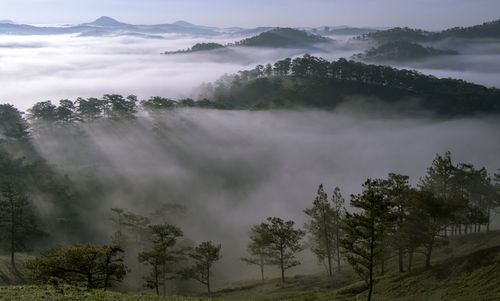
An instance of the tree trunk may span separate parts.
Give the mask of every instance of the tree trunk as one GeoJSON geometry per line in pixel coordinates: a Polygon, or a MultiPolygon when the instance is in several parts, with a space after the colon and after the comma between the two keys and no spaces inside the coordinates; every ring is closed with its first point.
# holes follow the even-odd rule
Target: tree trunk
{"type": "Polygon", "coordinates": [[[383,258],[382,256],[381,267],[381,275],[383,276],[385,272],[385,258],[382,254],[383,258]]]}
{"type": "Polygon", "coordinates": [[[404,271],[403,266],[403,248],[400,246],[398,250],[398,259],[399,271],[400,273],[404,271]]]}
{"type": "Polygon", "coordinates": [[[14,213],[15,209],[14,210],[13,196],[11,202],[10,200],[11,209],[10,232],[11,238],[10,236],[11,250],[11,264],[14,269],[16,269],[15,262],[15,217],[14,213]]]}
{"type": "Polygon", "coordinates": [[[263,282],[265,280],[264,275],[264,258],[262,254],[260,256],[260,262],[261,278],[263,282]]]}
{"type": "Polygon", "coordinates": [[[208,265],[207,270],[207,287],[209,298],[211,294],[210,279],[210,268],[208,265]]]}
{"type": "Polygon", "coordinates": [[[87,287],[88,289],[92,288],[92,275],[89,271],[87,274],[87,287]]]}
{"type": "Polygon", "coordinates": [[[156,294],[159,296],[160,295],[159,290],[159,285],[158,272],[158,268],[155,264],[155,286],[156,294]]]}
{"type": "Polygon", "coordinates": [[[338,229],[339,226],[337,224],[336,238],[336,242],[337,260],[337,269],[339,273],[341,270],[341,262],[340,245],[340,231],[338,229]]]}
{"type": "Polygon", "coordinates": [[[14,269],[16,269],[15,260],[15,252],[13,248],[11,251],[11,265],[12,265],[14,269]]]}
{"type": "Polygon", "coordinates": [[[330,240],[328,235],[327,224],[327,219],[326,214],[323,209],[322,211],[323,223],[323,231],[325,243],[326,251],[327,255],[328,269],[328,275],[331,276],[333,275],[332,270],[332,253],[330,244],[330,240]]]}
{"type": "Polygon", "coordinates": [[[427,268],[430,267],[431,255],[432,255],[433,243],[432,243],[427,247],[426,258],[426,266],[427,268]]]}
{"type": "Polygon", "coordinates": [[[490,223],[491,217],[490,219],[491,211],[489,207],[487,213],[488,219],[486,227],[486,231],[489,232],[490,230],[490,223]]]}
{"type": "MultiPolygon", "coordinates": [[[[373,291],[373,271],[374,251],[374,246],[375,232],[374,225],[373,227],[372,225],[371,232],[370,247],[369,266],[369,286],[368,301],[371,301],[371,299],[373,291]]],[[[372,224],[373,225],[373,221],[372,224]]]]}
{"type": "Polygon", "coordinates": [[[281,272],[282,284],[283,286],[285,282],[285,278],[284,271],[285,273],[284,263],[284,259],[283,248],[281,245],[280,250],[280,262],[281,272]]]}
{"type": "Polygon", "coordinates": [[[408,251],[408,271],[411,271],[413,260],[413,258],[414,250],[412,249],[408,251]]]}

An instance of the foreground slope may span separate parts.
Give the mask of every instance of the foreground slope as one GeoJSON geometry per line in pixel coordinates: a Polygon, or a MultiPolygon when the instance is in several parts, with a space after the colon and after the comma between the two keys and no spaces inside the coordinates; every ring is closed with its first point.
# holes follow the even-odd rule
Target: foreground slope
{"type": "MultiPolygon", "coordinates": [[[[88,301],[99,300],[107,301],[109,300],[132,301],[140,300],[149,301],[197,301],[210,300],[205,298],[194,298],[177,296],[173,296],[164,298],[159,296],[147,294],[127,294],[115,292],[107,292],[100,290],[89,290],[67,286],[53,286],[49,285],[43,286],[36,286],[27,285],[23,286],[8,286],[0,287],[0,300],[14,300],[21,301],[50,300],[54,301],[65,300],[90,300],[88,301]]],[[[217,301],[217,299],[209,299],[212,300],[217,301]]]]}
{"type": "MultiPolygon", "coordinates": [[[[498,300],[500,296],[500,231],[494,231],[489,233],[478,233],[452,238],[449,245],[443,247],[437,251],[432,267],[428,269],[423,267],[423,258],[417,258],[417,268],[410,272],[398,273],[394,262],[390,272],[383,276],[379,276],[374,289],[373,300],[498,300]]],[[[219,291],[217,295],[225,300],[366,300],[367,289],[363,281],[360,281],[348,267],[344,267],[342,272],[335,275],[330,279],[323,275],[305,276],[297,276],[289,279],[283,288],[277,279],[264,282],[251,282],[238,285],[219,291]]]]}

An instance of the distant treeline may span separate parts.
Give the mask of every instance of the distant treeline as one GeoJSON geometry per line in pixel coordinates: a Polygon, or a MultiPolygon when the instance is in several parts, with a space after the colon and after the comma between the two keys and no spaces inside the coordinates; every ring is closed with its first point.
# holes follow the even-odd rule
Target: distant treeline
{"type": "MultiPolygon", "coordinates": [[[[29,109],[28,118],[34,121],[41,120],[63,122],[87,121],[105,117],[115,119],[134,118],[138,110],[155,111],[167,110],[179,107],[194,107],[219,109],[254,110],[304,108],[334,109],[339,105],[347,102],[353,97],[363,97],[370,101],[374,99],[389,106],[411,104],[413,109],[428,111],[440,116],[468,116],[476,114],[498,114],[500,110],[500,90],[452,78],[441,79],[412,70],[401,70],[386,66],[368,64],[340,59],[332,62],[306,54],[302,57],[293,59],[287,58],[271,64],[257,66],[251,70],[240,71],[234,75],[226,75],[207,88],[206,97],[196,100],[189,98],[176,100],[157,96],[141,101],[134,95],[126,97],[114,94],[98,98],[79,98],[75,101],[61,100],[58,106],[49,101],[39,102],[29,109]]],[[[414,113],[413,110],[401,113],[414,113]]]]}
{"type": "Polygon", "coordinates": [[[387,42],[400,40],[416,42],[436,41],[448,38],[466,38],[470,39],[477,38],[500,38],[500,20],[494,20],[496,21],[486,22],[482,24],[469,27],[456,27],[438,32],[432,32],[419,29],[414,29],[406,27],[402,28],[398,27],[387,30],[369,33],[358,37],[357,39],[368,39],[368,38],[376,40],[380,42],[387,42]]]}
{"type": "Polygon", "coordinates": [[[217,43],[210,42],[208,43],[198,43],[191,47],[185,50],[172,51],[168,51],[162,54],[173,54],[188,53],[211,50],[229,47],[237,47],[241,46],[246,47],[260,47],[283,48],[292,47],[307,48],[311,48],[314,44],[331,42],[331,39],[314,34],[311,34],[302,30],[291,28],[282,28],[278,27],[259,34],[255,36],[224,45],[217,43]]]}

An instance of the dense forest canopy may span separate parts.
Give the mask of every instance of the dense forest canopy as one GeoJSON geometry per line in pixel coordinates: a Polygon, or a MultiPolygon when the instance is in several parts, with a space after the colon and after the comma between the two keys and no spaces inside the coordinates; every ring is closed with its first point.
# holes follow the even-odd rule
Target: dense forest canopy
{"type": "Polygon", "coordinates": [[[419,44],[405,41],[394,41],[392,42],[388,42],[359,54],[353,56],[354,58],[366,61],[376,61],[395,62],[400,61],[415,60],[443,55],[459,55],[458,51],[450,50],[442,50],[430,47],[425,47],[419,44]]]}
{"type": "Polygon", "coordinates": [[[173,54],[197,52],[237,46],[242,47],[258,47],[281,48],[313,48],[315,44],[333,42],[333,40],[316,34],[312,34],[302,30],[291,28],[282,28],[278,27],[259,34],[255,36],[224,45],[217,43],[210,42],[208,43],[198,43],[186,50],[182,50],[167,52],[163,54],[173,54]]]}
{"type": "Polygon", "coordinates": [[[330,39],[318,35],[310,34],[301,30],[290,28],[281,28],[279,27],[265,32],[253,37],[245,39],[235,43],[235,45],[243,46],[262,47],[309,47],[317,43],[323,43],[330,42],[330,39]]]}
{"type": "MultiPolygon", "coordinates": [[[[237,74],[225,76],[215,83],[202,99],[194,100],[189,98],[176,100],[157,96],[149,99],[140,101],[133,95],[126,97],[119,95],[105,95],[102,99],[94,98],[79,98],[75,101],[61,100],[59,106],[49,101],[37,103],[29,111],[29,118],[35,122],[39,120],[69,123],[80,120],[91,120],[102,117],[117,118],[134,118],[139,106],[145,110],[156,109],[171,109],[175,107],[194,107],[224,109],[284,109],[304,107],[311,108],[333,109],[344,103],[348,103],[350,98],[362,96],[374,102],[382,103],[398,111],[397,105],[415,108],[443,116],[471,116],[477,114],[498,114],[500,110],[500,91],[495,88],[490,88],[456,79],[441,79],[412,70],[401,70],[386,66],[372,65],[341,59],[330,62],[314,56],[306,55],[295,59],[288,58],[265,66],[259,64],[255,69],[242,71],[237,74]]],[[[406,114],[404,110],[398,113],[406,114]]]]}
{"type": "Polygon", "coordinates": [[[373,39],[381,43],[397,41],[422,42],[428,42],[441,40],[449,38],[462,38],[467,39],[490,38],[500,38],[500,20],[494,20],[496,21],[486,22],[482,24],[469,27],[456,27],[437,32],[426,31],[419,29],[414,29],[406,27],[402,28],[398,27],[387,30],[374,32],[362,35],[358,38],[365,39],[373,39]]]}

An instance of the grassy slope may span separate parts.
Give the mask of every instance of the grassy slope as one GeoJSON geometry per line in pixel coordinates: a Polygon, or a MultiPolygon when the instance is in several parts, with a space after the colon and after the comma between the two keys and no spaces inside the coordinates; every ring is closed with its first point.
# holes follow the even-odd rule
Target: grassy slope
{"type": "MultiPolygon", "coordinates": [[[[415,269],[411,272],[399,273],[393,271],[397,268],[392,262],[391,271],[384,276],[379,278],[375,286],[373,300],[500,300],[500,230],[488,233],[478,233],[451,239],[450,244],[437,250],[433,259],[433,266],[429,269],[423,268],[423,256],[415,258],[415,269]]],[[[269,281],[263,284],[257,282],[226,289],[218,292],[218,296],[226,300],[366,300],[366,288],[363,282],[357,281],[357,278],[346,267],[341,274],[329,279],[321,275],[290,278],[283,289],[278,280],[269,281]]]]}
{"type": "MultiPolygon", "coordinates": [[[[12,285],[21,284],[25,282],[24,277],[25,271],[24,266],[24,262],[29,258],[24,254],[16,254],[16,260],[17,272],[13,269],[10,263],[10,256],[0,256],[0,285],[12,285]]],[[[1,294],[0,299],[1,301],[1,294]]]]}
{"type": "MultiPolygon", "coordinates": [[[[487,233],[476,233],[451,239],[450,244],[436,250],[431,269],[423,268],[423,256],[415,257],[415,269],[411,272],[397,273],[394,261],[389,264],[390,272],[383,277],[379,277],[375,286],[373,300],[500,300],[500,230],[487,233]]],[[[259,281],[236,283],[215,293],[217,300],[364,300],[366,296],[366,287],[349,268],[344,267],[341,273],[336,273],[332,279],[321,275],[296,276],[288,278],[283,288],[279,279],[268,280],[263,283],[259,281]]],[[[183,301],[206,300],[199,298],[176,297],[162,298],[146,294],[125,294],[100,290],[88,291],[83,288],[43,286],[0,286],[0,300],[152,300],[183,301]]],[[[0,256],[1,273],[8,274],[4,258],[0,256]]]]}
{"type": "MultiPolygon", "coordinates": [[[[138,301],[142,300],[146,301],[198,301],[209,300],[202,298],[191,298],[175,296],[164,298],[153,295],[145,294],[126,294],[114,292],[105,292],[101,290],[93,290],[89,291],[83,288],[78,288],[67,286],[58,287],[48,286],[33,286],[28,285],[24,286],[6,286],[0,287],[0,300],[32,301],[41,300],[61,301],[72,300],[86,300],[90,301],[95,300],[101,300],[105,301],[109,300],[132,301],[138,301]]],[[[215,301],[217,299],[210,299],[215,301]]]]}

